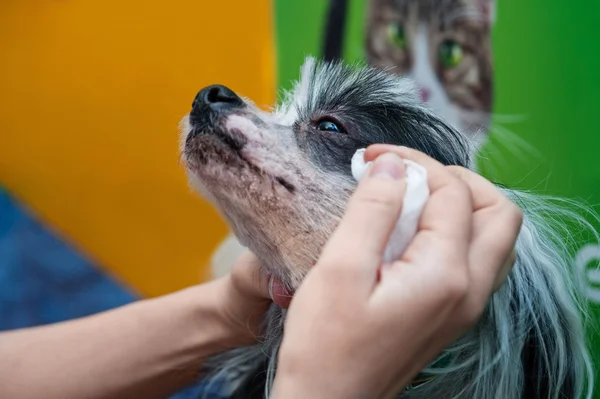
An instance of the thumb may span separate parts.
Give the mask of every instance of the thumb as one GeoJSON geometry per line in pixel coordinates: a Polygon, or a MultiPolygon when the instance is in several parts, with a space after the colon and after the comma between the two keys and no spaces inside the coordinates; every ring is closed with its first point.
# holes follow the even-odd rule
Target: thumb
{"type": "Polygon", "coordinates": [[[324,248],[318,263],[322,270],[338,271],[337,275],[342,276],[347,281],[353,280],[352,287],[356,291],[359,287],[370,293],[375,283],[385,248],[400,215],[406,186],[406,172],[403,160],[393,153],[387,153],[378,157],[368,171],[367,175],[361,179],[356,190],[349,200],[345,214],[334,233],[324,248]]]}
{"type": "Polygon", "coordinates": [[[292,295],[278,278],[269,275],[265,273],[261,266],[260,261],[252,252],[246,250],[238,259],[232,269],[231,274],[232,283],[234,287],[245,299],[253,302],[258,301],[272,300],[274,303],[283,308],[289,307],[292,295]]]}
{"type": "Polygon", "coordinates": [[[250,251],[245,251],[238,259],[231,270],[230,277],[234,288],[243,296],[252,301],[262,301],[271,299],[270,290],[269,291],[270,280],[269,276],[263,272],[259,259],[250,251]]]}
{"type": "Polygon", "coordinates": [[[406,172],[403,160],[393,153],[387,153],[378,157],[368,171],[367,176],[360,181],[354,193],[349,200],[345,214],[323,252],[323,256],[328,256],[330,251],[335,257],[341,252],[351,251],[363,255],[359,257],[370,259],[368,263],[377,268],[386,245],[400,215],[406,186],[406,172]]]}

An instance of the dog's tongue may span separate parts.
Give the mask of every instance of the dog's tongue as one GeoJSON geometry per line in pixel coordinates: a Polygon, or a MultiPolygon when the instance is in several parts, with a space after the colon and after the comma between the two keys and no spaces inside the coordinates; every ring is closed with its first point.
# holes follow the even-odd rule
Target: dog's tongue
{"type": "Polygon", "coordinates": [[[288,291],[278,278],[274,277],[270,277],[272,278],[270,288],[270,292],[273,302],[277,305],[282,308],[287,308],[292,300],[293,293],[288,291]]]}

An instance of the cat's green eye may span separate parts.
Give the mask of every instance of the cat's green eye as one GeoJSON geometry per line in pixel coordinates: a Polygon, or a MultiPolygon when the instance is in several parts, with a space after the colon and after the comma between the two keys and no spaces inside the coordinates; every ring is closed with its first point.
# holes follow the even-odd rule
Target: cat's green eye
{"type": "Polygon", "coordinates": [[[400,48],[404,48],[406,45],[406,40],[403,26],[396,23],[389,23],[387,30],[388,38],[390,42],[400,48]]]}
{"type": "Polygon", "coordinates": [[[443,42],[440,46],[440,61],[442,65],[446,68],[451,68],[455,67],[460,64],[463,58],[463,53],[462,46],[458,43],[452,40],[448,40],[443,42]]]}

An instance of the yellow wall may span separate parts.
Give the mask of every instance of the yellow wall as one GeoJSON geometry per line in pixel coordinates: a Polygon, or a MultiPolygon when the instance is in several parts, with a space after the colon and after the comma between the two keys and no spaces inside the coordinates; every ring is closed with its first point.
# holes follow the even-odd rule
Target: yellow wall
{"type": "Polygon", "coordinates": [[[212,208],[188,188],[178,152],[178,122],[189,109],[195,93],[206,84],[222,83],[264,105],[272,104],[275,92],[274,59],[271,4],[268,0],[207,1],[198,0],[144,1],[89,0],[3,0],[0,4],[0,182],[93,258],[142,294],[155,296],[196,283],[207,276],[206,264],[211,252],[226,233],[226,227],[212,208]]]}

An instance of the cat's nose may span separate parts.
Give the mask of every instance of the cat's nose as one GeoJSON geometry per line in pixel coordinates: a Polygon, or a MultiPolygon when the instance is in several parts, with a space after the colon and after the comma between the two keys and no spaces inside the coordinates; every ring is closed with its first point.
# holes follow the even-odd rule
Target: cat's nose
{"type": "Polygon", "coordinates": [[[429,99],[431,94],[430,90],[424,87],[421,87],[419,88],[421,100],[423,102],[427,102],[429,99]]]}

